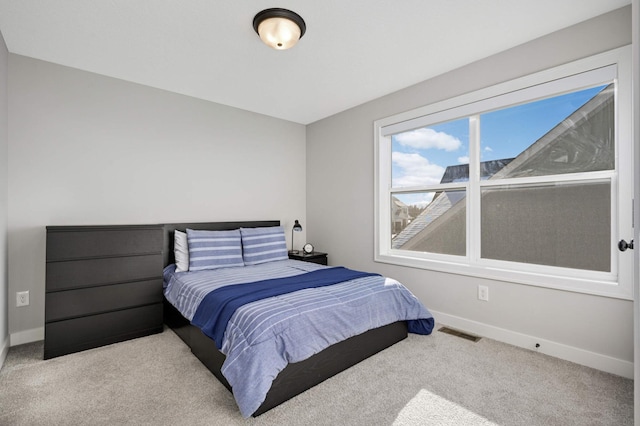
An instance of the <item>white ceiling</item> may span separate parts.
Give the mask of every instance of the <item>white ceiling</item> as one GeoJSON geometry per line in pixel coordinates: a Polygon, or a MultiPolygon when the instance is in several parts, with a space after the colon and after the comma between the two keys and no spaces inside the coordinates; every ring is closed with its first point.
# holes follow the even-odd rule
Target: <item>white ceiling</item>
{"type": "Polygon", "coordinates": [[[282,0],[276,2],[219,0],[0,0],[0,28],[10,52],[134,82],[304,124],[310,123],[546,34],[629,4],[631,0],[282,0]],[[255,13],[270,7],[284,7],[295,11],[305,19],[308,31],[295,47],[286,51],[275,51],[263,45],[251,26],[255,13]]]}

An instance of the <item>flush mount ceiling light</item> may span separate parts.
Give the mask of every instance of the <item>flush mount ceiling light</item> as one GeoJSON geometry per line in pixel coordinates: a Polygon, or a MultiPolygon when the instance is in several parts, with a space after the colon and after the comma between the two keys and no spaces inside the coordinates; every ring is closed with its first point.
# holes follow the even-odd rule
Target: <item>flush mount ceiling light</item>
{"type": "Polygon", "coordinates": [[[306,25],[302,17],[290,10],[279,8],[271,8],[262,11],[255,15],[253,22],[253,27],[265,44],[277,50],[284,50],[293,47],[305,33],[306,29],[306,25]]]}

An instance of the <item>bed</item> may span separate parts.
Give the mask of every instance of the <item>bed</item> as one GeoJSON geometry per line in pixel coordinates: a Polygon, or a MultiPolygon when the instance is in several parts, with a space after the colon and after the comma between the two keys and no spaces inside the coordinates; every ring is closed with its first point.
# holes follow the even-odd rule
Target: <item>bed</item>
{"type": "Polygon", "coordinates": [[[191,349],[194,354],[234,396],[243,416],[257,416],[405,338],[409,331],[428,335],[433,327],[433,317],[402,285],[387,278],[339,267],[330,267],[288,259],[283,231],[278,221],[252,221],[247,222],[184,223],[164,225],[165,322],[191,349]],[[226,264],[221,267],[200,266],[200,262],[211,262],[196,244],[200,241],[210,241],[211,235],[236,238],[237,231],[243,231],[241,239],[243,260],[238,260],[236,255],[224,256],[226,264]],[[401,287],[401,296],[396,297],[403,306],[390,314],[375,304],[374,295],[347,300],[355,288],[362,293],[386,292],[397,286],[401,287]],[[259,257],[267,252],[256,242],[252,247],[250,241],[272,231],[281,239],[281,246],[265,260],[259,257]],[[176,231],[189,233],[190,270],[184,273],[184,259],[176,260],[175,247],[185,245],[184,235],[175,241],[176,231]],[[327,331],[318,330],[317,336],[307,330],[315,328],[319,318],[322,323],[332,324],[327,331]],[[360,317],[364,317],[375,326],[361,324],[360,317]],[[306,333],[311,339],[301,339],[294,333],[306,333]],[[248,323],[256,327],[250,331],[242,328],[248,323]],[[316,305],[311,308],[307,300],[312,297],[316,305]],[[345,300],[334,310],[335,300],[345,300]],[[256,339],[255,335],[268,335],[273,337],[256,339]],[[261,313],[261,317],[252,317],[254,311],[261,313]],[[362,309],[371,309],[370,313],[362,314],[362,309]],[[230,298],[220,300],[211,296],[230,298]],[[405,299],[411,299],[405,307],[405,299]]]}

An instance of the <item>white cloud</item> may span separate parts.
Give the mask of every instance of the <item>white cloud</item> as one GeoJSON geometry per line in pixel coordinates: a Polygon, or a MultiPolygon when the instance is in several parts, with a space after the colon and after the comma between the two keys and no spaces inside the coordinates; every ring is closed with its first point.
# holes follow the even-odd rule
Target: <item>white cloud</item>
{"type": "Polygon", "coordinates": [[[458,157],[457,161],[461,164],[469,164],[469,157],[467,156],[461,156],[463,157],[458,157]]]}
{"type": "Polygon", "coordinates": [[[432,201],[435,194],[434,192],[428,192],[424,193],[400,194],[395,195],[398,199],[407,205],[414,206],[425,207],[432,201]]]}
{"type": "Polygon", "coordinates": [[[491,147],[487,146],[483,149],[488,152],[492,152],[493,151],[491,147]]]}
{"type": "Polygon", "coordinates": [[[394,176],[392,185],[395,187],[401,187],[436,184],[440,182],[445,170],[445,167],[430,163],[427,159],[416,153],[410,153],[392,152],[392,161],[400,170],[399,176],[394,176]]]}
{"type": "Polygon", "coordinates": [[[448,151],[454,151],[460,148],[462,143],[458,138],[443,132],[436,132],[435,130],[428,128],[422,128],[411,131],[395,135],[395,140],[403,146],[408,146],[419,149],[428,149],[433,148],[448,151]]]}

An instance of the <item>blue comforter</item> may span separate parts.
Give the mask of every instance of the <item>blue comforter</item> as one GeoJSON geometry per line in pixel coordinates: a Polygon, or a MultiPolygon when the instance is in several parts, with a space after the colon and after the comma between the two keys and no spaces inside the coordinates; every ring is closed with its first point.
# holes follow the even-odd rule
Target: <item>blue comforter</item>
{"type": "MultiPolygon", "coordinates": [[[[247,417],[254,413],[264,400],[273,380],[288,364],[304,360],[333,344],[362,333],[398,321],[407,320],[411,332],[429,334],[433,326],[434,318],[409,290],[395,280],[377,275],[365,275],[335,284],[307,288],[249,302],[240,306],[231,314],[223,334],[221,351],[227,356],[221,371],[232,387],[234,396],[243,416],[247,417]]],[[[187,318],[190,312],[197,312],[197,308],[210,292],[218,288],[235,287],[249,289],[254,281],[264,281],[265,277],[290,277],[295,275],[294,281],[303,280],[305,273],[326,267],[298,261],[287,260],[268,264],[237,268],[244,277],[230,279],[236,285],[226,286],[220,283],[235,275],[229,270],[168,274],[165,295],[187,318]],[[182,299],[197,301],[196,307],[181,303],[182,299]],[[213,282],[207,287],[206,281],[213,282]]]]}
{"type": "Polygon", "coordinates": [[[374,276],[378,274],[356,271],[341,267],[332,267],[290,277],[269,279],[250,283],[225,286],[214,290],[207,294],[198,307],[191,323],[197,326],[209,337],[213,339],[219,349],[221,349],[225,330],[231,317],[239,307],[251,302],[304,289],[321,287],[368,276],[374,276]]]}

